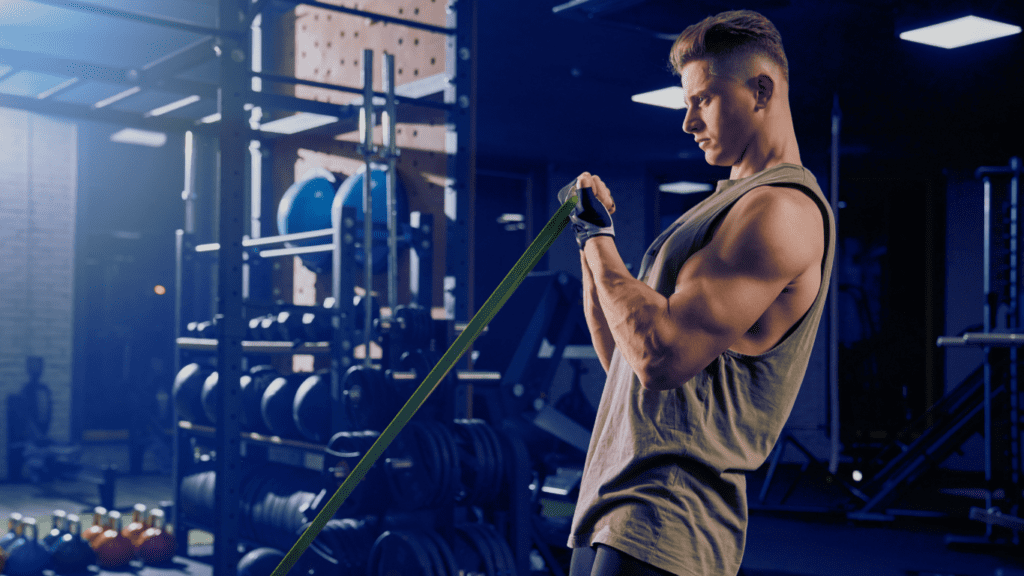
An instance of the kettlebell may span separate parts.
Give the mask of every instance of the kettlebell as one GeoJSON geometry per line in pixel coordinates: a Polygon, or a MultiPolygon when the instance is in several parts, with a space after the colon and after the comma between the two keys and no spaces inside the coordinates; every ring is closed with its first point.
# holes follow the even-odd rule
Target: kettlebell
{"type": "Polygon", "coordinates": [[[8,551],[8,556],[5,566],[4,571],[7,576],[38,576],[48,564],[50,559],[50,554],[38,539],[37,528],[35,518],[22,519],[22,536],[15,541],[8,551]]]}
{"type": "Polygon", "coordinates": [[[52,527],[48,534],[43,539],[42,544],[51,552],[53,548],[66,531],[66,521],[67,513],[62,510],[54,510],[52,517],[52,527]]]}
{"type": "Polygon", "coordinates": [[[96,563],[96,554],[89,544],[81,536],[81,522],[77,515],[72,514],[67,516],[66,521],[67,531],[56,544],[51,555],[51,566],[57,574],[67,574],[82,573],[86,571],[89,565],[96,563]]]}
{"type": "Polygon", "coordinates": [[[132,542],[133,548],[137,548],[135,542],[139,537],[148,527],[145,522],[146,506],[138,502],[133,508],[132,519],[130,523],[120,531],[122,535],[132,542]]]}
{"type": "Polygon", "coordinates": [[[101,568],[110,569],[119,569],[127,566],[134,556],[134,549],[130,540],[121,534],[121,514],[116,511],[110,511],[108,515],[107,530],[92,540],[91,546],[96,551],[97,563],[101,568]]]}
{"type": "Polygon", "coordinates": [[[10,515],[8,523],[8,532],[2,537],[0,537],[0,550],[7,552],[12,545],[14,541],[20,537],[22,533],[21,523],[23,518],[22,514],[15,512],[10,515]]]}
{"type": "Polygon", "coordinates": [[[147,523],[148,527],[140,537],[138,547],[139,555],[146,565],[159,565],[170,561],[174,556],[176,549],[175,538],[165,523],[165,515],[162,509],[153,509],[150,513],[147,523]]]}
{"type": "Polygon", "coordinates": [[[93,515],[93,524],[81,534],[83,539],[90,543],[98,536],[103,533],[106,529],[104,522],[106,521],[107,511],[104,507],[95,507],[93,515]]]}

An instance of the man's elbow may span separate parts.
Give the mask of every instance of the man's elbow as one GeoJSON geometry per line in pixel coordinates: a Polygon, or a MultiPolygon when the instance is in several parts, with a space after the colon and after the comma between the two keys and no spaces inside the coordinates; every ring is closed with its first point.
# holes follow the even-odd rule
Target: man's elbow
{"type": "Polygon", "coordinates": [[[663,392],[680,387],[690,379],[691,375],[688,375],[687,371],[674,367],[667,367],[655,369],[651,367],[636,375],[641,385],[650,392],[663,392]]]}
{"type": "Polygon", "coordinates": [[[682,386],[692,378],[696,373],[691,374],[689,370],[680,366],[676,363],[663,363],[660,365],[650,365],[637,374],[640,383],[646,391],[650,391],[661,392],[678,388],[682,386]]]}

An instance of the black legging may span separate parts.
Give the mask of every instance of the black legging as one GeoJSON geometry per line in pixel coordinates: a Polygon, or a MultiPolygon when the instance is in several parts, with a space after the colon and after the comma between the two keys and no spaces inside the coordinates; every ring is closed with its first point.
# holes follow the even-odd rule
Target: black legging
{"type": "Polygon", "coordinates": [[[593,547],[574,548],[571,560],[569,576],[673,576],[671,573],[648,564],[630,556],[616,549],[603,544],[597,544],[593,547]]]}

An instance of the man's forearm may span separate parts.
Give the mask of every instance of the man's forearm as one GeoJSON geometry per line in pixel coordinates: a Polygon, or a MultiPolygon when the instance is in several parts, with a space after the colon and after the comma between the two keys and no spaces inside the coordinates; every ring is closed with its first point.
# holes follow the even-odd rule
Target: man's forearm
{"type": "Polygon", "coordinates": [[[581,250],[581,260],[583,291],[584,313],[590,332],[594,349],[606,373],[609,371],[611,357],[615,347],[615,342],[601,306],[593,276],[585,254],[581,250]]]}
{"type": "Polygon", "coordinates": [[[598,236],[587,241],[584,254],[590,270],[607,328],[617,348],[643,382],[669,359],[662,356],[666,353],[659,339],[657,320],[667,312],[667,299],[630,274],[616,248],[613,238],[606,236],[598,236]]]}

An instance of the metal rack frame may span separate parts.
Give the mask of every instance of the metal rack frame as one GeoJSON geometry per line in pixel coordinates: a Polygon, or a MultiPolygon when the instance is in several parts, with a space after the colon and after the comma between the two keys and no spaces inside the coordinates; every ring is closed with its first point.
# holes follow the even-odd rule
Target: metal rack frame
{"type": "MultiPolygon", "coordinates": [[[[253,140],[272,140],[274,136],[251,130],[245,105],[334,115],[344,127],[352,126],[359,107],[340,106],[251,90],[250,77],[364,93],[366,103],[372,106],[373,96],[385,96],[372,91],[306,81],[252,71],[250,25],[258,15],[269,14],[270,4],[308,5],[449,35],[444,102],[396,96],[393,79],[389,84],[392,126],[395,105],[417,105],[449,111],[448,140],[458,143],[449,153],[449,183],[445,191],[445,206],[449,219],[446,275],[454,281],[452,306],[446,306],[450,320],[468,321],[472,307],[469,215],[472,209],[474,152],[475,26],[475,0],[451,0],[447,28],[312,1],[284,0],[218,0],[216,27],[135,11],[116,9],[87,1],[31,0],[36,3],[203,35],[201,39],[140,69],[107,66],[24,51],[2,50],[0,56],[16,70],[29,70],[65,76],[69,79],[38,98],[0,94],[0,106],[44,114],[168,132],[192,133],[218,138],[217,179],[219,186],[218,251],[216,312],[223,315],[216,351],[221,382],[239,382],[242,372],[244,325],[245,222],[248,144],[253,140]],[[216,98],[219,120],[154,116],[101,107],[53,101],[52,96],[90,80],[129,86],[134,94],[150,89],[197,96],[208,101],[216,98]],[[176,74],[216,57],[220,60],[219,81],[215,84],[177,79],[176,74]]],[[[219,423],[215,431],[217,484],[215,490],[214,575],[234,574],[239,540],[239,489],[241,469],[238,386],[220,386],[219,423]]],[[[342,264],[351,255],[350,228],[354,218],[342,217],[332,233],[335,296],[352,293],[352,278],[341,273],[342,264]]],[[[175,338],[181,337],[182,294],[188,281],[182,266],[186,255],[195,250],[195,239],[182,230],[175,239],[179,265],[176,273],[175,338]]],[[[351,364],[352,345],[346,347],[343,332],[335,329],[332,396],[337,399],[339,367],[351,364]]],[[[177,483],[182,473],[180,427],[175,434],[174,478],[177,483]]],[[[335,299],[341,307],[334,319],[336,327],[347,318],[343,303],[351,299],[335,299]]],[[[420,275],[430,278],[432,261],[421,258],[420,275]]],[[[420,298],[429,298],[431,281],[419,282],[420,298]]],[[[186,189],[187,220],[196,215],[186,189]]],[[[419,225],[429,231],[434,223],[424,217],[419,225]]]]}

